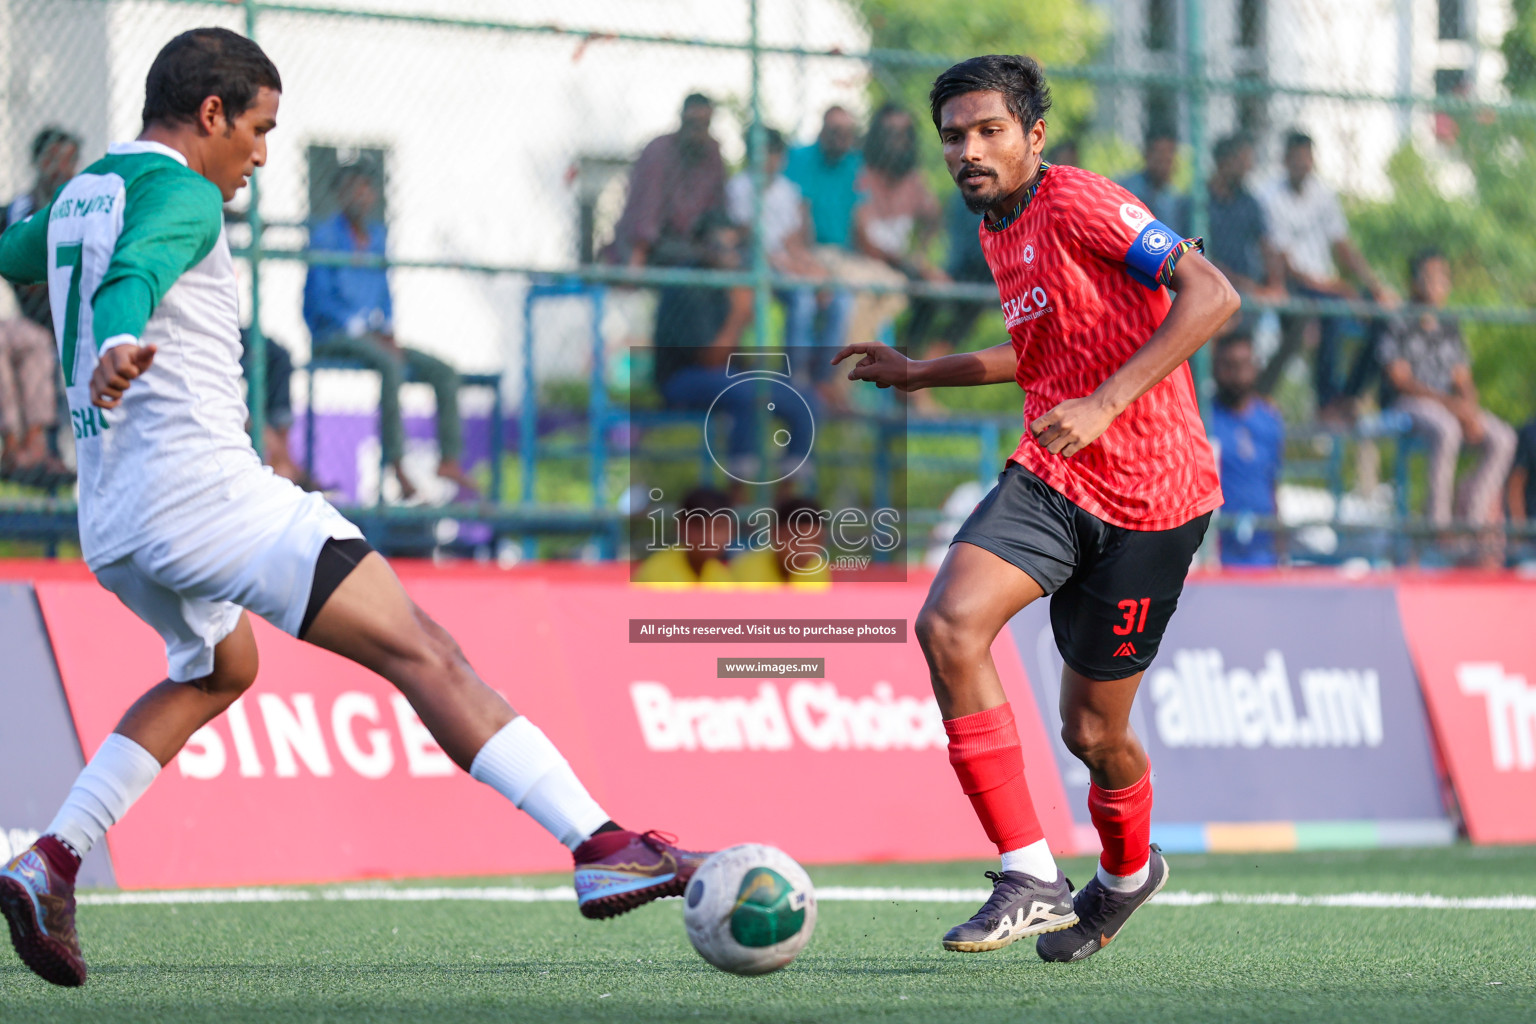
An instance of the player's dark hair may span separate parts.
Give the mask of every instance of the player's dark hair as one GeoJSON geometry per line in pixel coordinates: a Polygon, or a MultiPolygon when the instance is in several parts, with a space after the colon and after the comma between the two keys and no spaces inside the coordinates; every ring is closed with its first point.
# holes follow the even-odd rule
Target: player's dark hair
{"type": "Polygon", "coordinates": [[[148,73],[142,118],[145,125],[153,123],[194,123],[204,99],[216,95],[223,104],[225,120],[231,123],[253,105],[261,87],[282,91],[281,79],[275,66],[254,41],[224,28],[198,28],[182,33],[166,44],[156,57],[148,73]]]}
{"type": "Polygon", "coordinates": [[[34,136],[30,148],[31,161],[35,166],[48,150],[58,145],[65,144],[79,147],[81,143],[77,136],[58,126],[47,126],[41,130],[34,136]]]}
{"type": "Polygon", "coordinates": [[[1051,96],[1042,67],[1034,58],[1022,55],[985,55],[971,58],[954,65],[939,75],[930,92],[931,115],[936,129],[940,126],[943,105],[952,98],[974,92],[995,91],[1003,95],[1007,108],[1027,131],[1038,120],[1043,119],[1051,106],[1051,96]]]}
{"type": "Polygon", "coordinates": [[[1245,133],[1238,132],[1227,135],[1218,140],[1213,149],[1213,157],[1218,163],[1227,159],[1242,149],[1253,147],[1253,139],[1245,133]]]}
{"type": "Polygon", "coordinates": [[[1284,146],[1284,153],[1288,155],[1297,148],[1306,147],[1311,148],[1314,140],[1306,133],[1293,128],[1286,136],[1284,146]]]}
{"type": "Polygon", "coordinates": [[[1180,141],[1176,132],[1165,128],[1159,128],[1149,131],[1144,138],[1144,149],[1150,149],[1154,143],[1161,141],[1170,141],[1176,144],[1180,141]]]}
{"type": "Polygon", "coordinates": [[[1416,252],[1408,260],[1409,280],[1416,283],[1425,264],[1437,260],[1446,260],[1447,258],[1443,251],[1429,246],[1416,252]]]}

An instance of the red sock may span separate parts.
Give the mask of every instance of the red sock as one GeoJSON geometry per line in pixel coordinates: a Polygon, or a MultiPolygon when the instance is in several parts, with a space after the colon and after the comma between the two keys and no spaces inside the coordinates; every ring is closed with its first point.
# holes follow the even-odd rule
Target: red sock
{"type": "Polygon", "coordinates": [[[1135,784],[1119,790],[1104,790],[1094,783],[1090,785],[1088,804],[1091,820],[1099,835],[1102,847],[1100,862],[1106,872],[1117,875],[1133,874],[1145,866],[1149,858],[1150,828],[1153,794],[1149,766],[1145,775],[1135,784]]]}
{"type": "Polygon", "coordinates": [[[53,870],[73,885],[82,860],[64,843],[51,834],[45,834],[38,839],[34,845],[49,863],[53,870]]]}
{"type": "Polygon", "coordinates": [[[949,758],[964,791],[969,798],[988,838],[996,844],[1000,853],[1018,849],[1045,838],[1036,814],[1025,776],[1020,742],[1010,704],[1005,703],[992,709],[944,722],[949,739],[949,758]]]}

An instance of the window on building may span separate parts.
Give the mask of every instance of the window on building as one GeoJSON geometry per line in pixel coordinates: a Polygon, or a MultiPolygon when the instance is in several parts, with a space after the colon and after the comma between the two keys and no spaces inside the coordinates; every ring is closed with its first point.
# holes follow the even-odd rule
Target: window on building
{"type": "Polygon", "coordinates": [[[1240,47],[1247,48],[1262,47],[1267,6],[1265,0],[1240,0],[1238,7],[1237,42],[1240,47]]]}
{"type": "Polygon", "coordinates": [[[1461,40],[1467,38],[1466,0],[1438,0],[1438,38],[1442,40],[1461,40]]]}
{"type": "Polygon", "coordinates": [[[1176,37],[1177,21],[1176,0],[1147,0],[1146,16],[1146,48],[1152,51],[1166,51],[1176,49],[1176,37]]]}

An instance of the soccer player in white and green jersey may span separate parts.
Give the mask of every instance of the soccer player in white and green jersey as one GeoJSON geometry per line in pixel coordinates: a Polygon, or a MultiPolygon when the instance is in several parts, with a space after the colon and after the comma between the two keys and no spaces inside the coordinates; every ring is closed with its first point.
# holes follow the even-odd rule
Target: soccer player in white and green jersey
{"type": "Polygon", "coordinates": [[[87,975],[74,923],[74,880],[79,861],[142,793],[196,730],[223,712],[256,678],[257,652],[247,610],[289,633],[377,671],[403,692],[447,755],[475,778],[495,788],[573,851],[579,906],[586,917],[610,917],[663,895],[679,895],[703,856],[676,848],[669,837],[620,829],[593,800],[551,740],[476,676],[452,638],[411,601],[386,563],[333,507],[263,468],[244,430],[236,275],[223,230],[222,208],[266,159],[266,135],[276,127],[281,85],[277,70],[254,42],[224,29],[194,29],[162,48],[148,73],[142,132],[69,181],[46,207],[0,234],[0,275],[20,285],[47,281],[78,453],[80,533],[84,557],[99,581],[166,641],[169,677],[143,694],[94,754],[43,837],[0,870],[0,901],[17,953],[34,972],[57,985],[80,985],[87,975]]]}

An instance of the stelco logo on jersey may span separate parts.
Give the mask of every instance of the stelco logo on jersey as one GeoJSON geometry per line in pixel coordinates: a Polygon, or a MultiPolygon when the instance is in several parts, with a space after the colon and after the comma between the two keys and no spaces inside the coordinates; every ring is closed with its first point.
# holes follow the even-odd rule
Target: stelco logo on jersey
{"type": "Polygon", "coordinates": [[[1041,287],[1037,286],[1024,294],[1003,300],[1001,306],[1005,319],[1006,328],[1011,329],[1018,325],[1032,321],[1054,310],[1046,291],[1041,287]]]}

